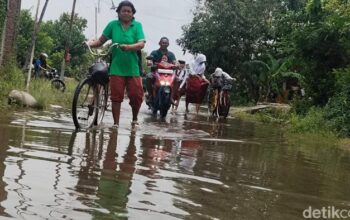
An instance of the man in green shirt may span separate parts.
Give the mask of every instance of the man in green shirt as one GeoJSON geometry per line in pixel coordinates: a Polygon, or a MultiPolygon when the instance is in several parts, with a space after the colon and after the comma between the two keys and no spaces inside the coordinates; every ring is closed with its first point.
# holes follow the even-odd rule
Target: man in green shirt
{"type": "Polygon", "coordinates": [[[132,123],[133,125],[137,124],[139,110],[143,100],[143,94],[142,79],[140,75],[139,65],[139,57],[136,52],[140,50],[145,46],[145,37],[143,31],[142,25],[133,18],[136,11],[133,4],[128,1],[122,1],[117,8],[118,20],[114,20],[109,23],[104,30],[102,36],[97,40],[87,43],[92,47],[101,47],[108,39],[112,40],[112,43],[119,43],[121,47],[112,49],[112,59],[110,67],[110,85],[111,91],[112,111],[115,127],[119,127],[119,122],[121,103],[123,101],[125,88],[129,98],[133,116],[132,123]]]}

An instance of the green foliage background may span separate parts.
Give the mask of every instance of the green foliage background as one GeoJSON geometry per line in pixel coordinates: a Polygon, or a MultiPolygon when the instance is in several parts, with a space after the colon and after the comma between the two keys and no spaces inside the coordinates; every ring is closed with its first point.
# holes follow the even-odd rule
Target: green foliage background
{"type": "Polygon", "coordinates": [[[329,121],[326,127],[330,130],[335,130],[340,135],[350,135],[350,119],[347,112],[350,92],[348,75],[350,62],[350,1],[338,0],[291,0],[287,1],[271,0],[260,1],[238,0],[197,0],[197,7],[195,11],[193,20],[190,24],[183,26],[183,37],[177,40],[180,46],[193,53],[203,53],[207,55],[208,63],[207,74],[212,73],[216,67],[221,67],[225,71],[238,79],[235,88],[232,92],[233,102],[237,104],[255,103],[259,101],[267,101],[272,94],[283,95],[283,82],[293,79],[297,79],[299,86],[304,88],[307,96],[296,98],[299,100],[292,101],[296,115],[292,118],[294,122],[305,119],[306,123],[291,123],[304,130],[312,129],[321,125],[323,121],[329,121]],[[303,126],[311,123],[316,126],[303,126]]]}
{"type": "MultiPolygon", "coordinates": [[[[240,0],[196,0],[196,8],[193,12],[193,21],[183,27],[183,36],[176,41],[183,49],[195,54],[204,53],[207,57],[208,62],[206,75],[212,73],[216,67],[220,67],[229,74],[237,79],[231,96],[234,104],[256,104],[257,102],[273,100],[272,95],[281,96],[284,90],[283,84],[289,80],[296,80],[299,86],[305,89],[306,95],[289,101],[293,106],[293,113],[288,121],[296,128],[303,131],[314,130],[326,123],[325,129],[346,136],[350,136],[350,85],[350,1],[338,0],[266,0],[262,1],[240,0]]],[[[72,31],[68,31],[70,18],[69,14],[63,13],[59,19],[43,22],[37,39],[35,54],[36,58],[42,51],[49,54],[49,64],[60,70],[66,42],[69,46],[72,59],[66,67],[66,76],[77,78],[81,77],[94,59],[81,47],[81,43],[86,39],[83,33],[87,24],[87,20],[75,14],[72,31]]],[[[23,10],[20,16],[16,55],[18,66],[23,67],[29,50],[31,36],[34,24],[33,17],[29,11],[23,10]]],[[[5,17],[6,1],[0,1],[0,27],[2,27],[5,17]]]]}
{"type": "MultiPolygon", "coordinates": [[[[37,38],[35,52],[35,58],[37,58],[42,51],[49,55],[48,62],[49,64],[59,70],[60,70],[66,43],[67,43],[70,49],[70,53],[72,58],[70,62],[66,67],[66,76],[71,77],[78,77],[87,67],[90,63],[91,59],[85,50],[82,46],[82,42],[86,40],[83,33],[87,25],[87,20],[77,15],[75,15],[71,32],[69,31],[70,15],[67,13],[63,13],[58,20],[50,20],[42,23],[37,38]]],[[[19,34],[17,37],[17,60],[20,66],[24,65],[29,51],[34,25],[33,15],[27,10],[22,10],[21,12],[19,26],[19,34]]]]}
{"type": "Polygon", "coordinates": [[[0,37],[1,35],[3,30],[4,20],[5,22],[6,13],[7,1],[3,0],[4,1],[0,1],[0,37]]]}

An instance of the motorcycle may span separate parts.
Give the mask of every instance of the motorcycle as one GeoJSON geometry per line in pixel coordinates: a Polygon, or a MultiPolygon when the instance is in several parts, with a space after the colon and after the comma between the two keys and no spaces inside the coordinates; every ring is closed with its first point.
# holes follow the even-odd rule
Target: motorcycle
{"type": "Polygon", "coordinates": [[[54,69],[51,69],[44,71],[44,77],[49,80],[55,79],[55,78],[59,79],[60,77],[60,76],[57,70],[53,68],[54,69]]]}
{"type": "Polygon", "coordinates": [[[60,79],[60,75],[57,70],[53,68],[53,69],[48,70],[44,72],[44,77],[49,80],[51,81],[51,87],[58,90],[62,92],[64,92],[64,91],[66,87],[64,82],[60,79]]]}
{"type": "Polygon", "coordinates": [[[174,100],[172,98],[173,89],[176,78],[175,70],[177,69],[177,65],[165,62],[155,63],[153,67],[154,72],[152,73],[154,78],[152,100],[147,103],[155,116],[159,110],[161,118],[165,118],[169,109],[170,109],[171,104],[174,104],[174,100]]]}

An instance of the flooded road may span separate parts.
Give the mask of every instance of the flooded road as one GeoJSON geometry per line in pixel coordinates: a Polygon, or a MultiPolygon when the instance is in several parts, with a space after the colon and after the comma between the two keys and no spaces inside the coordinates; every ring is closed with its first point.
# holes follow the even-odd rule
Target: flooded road
{"type": "Polygon", "coordinates": [[[112,119],[109,111],[104,120],[105,124],[101,128],[76,133],[68,110],[54,108],[44,112],[2,112],[0,118],[0,219],[194,219],[303,219],[303,211],[311,206],[318,209],[331,206],[341,209],[350,209],[350,153],[345,151],[322,139],[288,139],[281,128],[275,125],[264,125],[233,119],[217,122],[203,115],[185,114],[182,108],[176,115],[168,115],[166,121],[153,118],[144,105],[141,110],[140,117],[141,125],[136,130],[131,127],[131,113],[129,107],[125,101],[122,107],[121,124],[118,130],[108,129],[112,124],[112,119]]]}

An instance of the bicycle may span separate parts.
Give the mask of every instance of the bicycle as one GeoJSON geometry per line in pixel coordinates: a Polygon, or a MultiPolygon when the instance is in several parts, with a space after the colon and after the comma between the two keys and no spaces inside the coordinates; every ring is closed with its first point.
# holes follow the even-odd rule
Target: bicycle
{"type": "Polygon", "coordinates": [[[215,88],[211,87],[209,88],[208,101],[208,114],[215,117],[221,117],[225,118],[228,116],[231,105],[230,95],[229,93],[232,88],[232,84],[231,80],[223,80],[223,84],[221,87],[217,87],[215,88]]]}
{"type": "Polygon", "coordinates": [[[86,77],[81,80],[77,86],[74,93],[72,107],[72,116],[74,124],[77,129],[86,129],[90,128],[95,125],[99,125],[102,121],[106,110],[108,106],[107,104],[109,95],[109,85],[108,66],[106,62],[104,62],[102,58],[106,57],[114,47],[119,47],[119,43],[115,43],[110,45],[106,53],[93,52],[90,46],[87,46],[91,54],[96,57],[96,61],[89,67],[86,77]]]}

